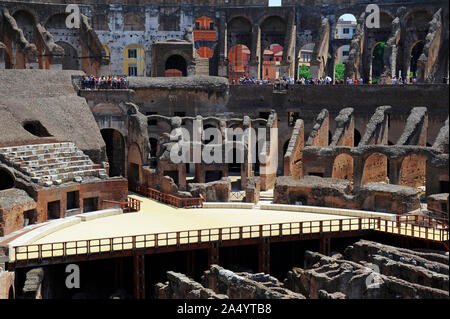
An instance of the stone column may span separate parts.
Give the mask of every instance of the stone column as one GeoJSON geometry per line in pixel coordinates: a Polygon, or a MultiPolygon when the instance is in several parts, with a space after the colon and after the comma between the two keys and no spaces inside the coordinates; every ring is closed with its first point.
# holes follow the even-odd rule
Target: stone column
{"type": "Polygon", "coordinates": [[[133,256],[133,260],[134,294],[134,298],[137,299],[145,299],[145,258],[144,254],[136,254],[133,256]]]}
{"type": "Polygon", "coordinates": [[[251,45],[250,49],[251,55],[250,61],[249,64],[249,69],[250,77],[254,78],[261,79],[260,60],[260,30],[258,25],[254,24],[252,28],[251,45]]]}
{"type": "Polygon", "coordinates": [[[227,50],[227,34],[226,17],[224,12],[220,13],[218,32],[219,59],[218,60],[218,76],[220,76],[227,77],[228,73],[227,50]]]}

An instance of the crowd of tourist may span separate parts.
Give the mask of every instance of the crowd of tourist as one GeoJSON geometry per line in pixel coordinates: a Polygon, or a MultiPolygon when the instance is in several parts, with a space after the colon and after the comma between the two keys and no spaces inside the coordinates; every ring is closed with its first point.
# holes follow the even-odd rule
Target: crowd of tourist
{"type": "MultiPolygon", "coordinates": [[[[331,76],[325,76],[327,77],[312,79],[314,78],[306,78],[302,77],[294,81],[293,77],[282,77],[275,79],[269,79],[265,78],[261,80],[249,77],[250,76],[244,76],[239,79],[237,84],[242,85],[273,85],[275,89],[282,89],[286,88],[290,85],[296,84],[299,85],[353,85],[372,84],[376,84],[376,82],[369,81],[368,83],[365,83],[362,77],[357,78],[353,79],[349,77],[345,78],[332,80],[331,76]]],[[[410,78],[409,82],[405,79],[400,76],[398,78],[394,77],[390,80],[390,83],[384,83],[387,84],[416,84],[417,82],[415,77],[410,78]]],[[[234,78],[231,84],[236,84],[234,78]]]]}
{"type": "Polygon", "coordinates": [[[126,76],[97,76],[91,75],[89,76],[84,76],[81,81],[81,85],[83,89],[128,89],[128,82],[126,76]]]}

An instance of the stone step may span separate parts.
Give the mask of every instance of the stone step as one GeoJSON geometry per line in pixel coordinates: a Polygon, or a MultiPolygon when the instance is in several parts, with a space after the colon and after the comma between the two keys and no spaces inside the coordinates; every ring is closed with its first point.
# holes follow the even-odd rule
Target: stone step
{"type": "Polygon", "coordinates": [[[73,167],[89,165],[93,165],[92,161],[88,160],[82,160],[78,161],[57,162],[41,165],[35,165],[21,166],[20,165],[19,170],[26,172],[30,171],[36,172],[55,169],[60,169],[64,168],[64,169],[73,167]]]}
{"type": "Polygon", "coordinates": [[[39,177],[33,177],[32,180],[33,182],[41,184],[45,186],[48,186],[55,184],[66,183],[64,182],[73,181],[77,177],[90,177],[95,176],[105,178],[106,176],[106,169],[89,169],[91,170],[78,171],[74,172],[57,174],[51,175],[47,175],[39,177]],[[48,185],[46,182],[53,182],[48,185]]]}
{"type": "Polygon", "coordinates": [[[84,156],[80,156],[64,157],[52,158],[41,160],[25,161],[20,163],[20,168],[28,166],[30,167],[37,166],[43,166],[48,164],[65,163],[70,162],[87,161],[91,161],[89,157],[86,155],[82,155],[84,156]]]}
{"type": "Polygon", "coordinates": [[[75,144],[72,142],[63,142],[59,143],[54,143],[40,144],[24,145],[20,146],[6,147],[0,148],[0,154],[5,154],[15,152],[20,152],[32,150],[48,149],[52,148],[71,147],[75,147],[75,144]]]}
{"type": "Polygon", "coordinates": [[[77,150],[72,152],[56,153],[47,153],[36,155],[30,155],[12,158],[11,157],[9,161],[17,165],[20,165],[20,163],[30,161],[46,160],[51,159],[57,158],[68,157],[83,156],[84,154],[81,150],[77,150]]]}
{"type": "Polygon", "coordinates": [[[76,166],[68,168],[64,168],[54,169],[35,171],[31,171],[29,172],[29,176],[34,177],[49,176],[58,174],[71,173],[82,171],[86,171],[91,170],[93,169],[93,165],[85,165],[81,166],[76,166]]]}
{"type": "Polygon", "coordinates": [[[11,152],[6,155],[10,158],[21,158],[34,155],[49,154],[57,154],[71,152],[75,152],[79,151],[79,149],[75,147],[63,147],[61,148],[40,149],[34,150],[29,150],[17,152],[11,152]]]}

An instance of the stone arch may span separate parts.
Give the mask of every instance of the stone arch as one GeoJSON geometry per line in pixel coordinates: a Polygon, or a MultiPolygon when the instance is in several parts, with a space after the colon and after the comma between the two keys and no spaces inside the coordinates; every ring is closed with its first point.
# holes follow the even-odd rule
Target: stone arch
{"type": "Polygon", "coordinates": [[[386,155],[381,153],[376,152],[371,154],[366,157],[364,162],[362,178],[361,185],[362,186],[368,183],[377,182],[386,182],[388,175],[388,160],[386,155]]]}
{"type": "Polygon", "coordinates": [[[353,168],[354,170],[353,157],[350,155],[345,153],[341,153],[335,157],[333,163],[332,178],[335,178],[348,180],[353,181],[353,168]]]}
{"type": "Polygon", "coordinates": [[[50,29],[66,29],[66,20],[68,13],[57,13],[48,17],[44,24],[44,26],[47,30],[50,29]]]}
{"type": "Polygon", "coordinates": [[[241,16],[235,16],[230,19],[227,23],[227,47],[230,48],[238,44],[242,44],[249,48],[251,47],[252,25],[251,21],[247,17],[241,16]]]}
{"type": "Polygon", "coordinates": [[[401,185],[413,187],[425,186],[426,169],[426,165],[427,157],[423,155],[411,153],[404,157],[401,164],[399,175],[399,184],[401,185]]]}
{"type": "Polygon", "coordinates": [[[66,42],[62,41],[55,42],[64,49],[64,55],[62,63],[62,69],[65,70],[78,70],[79,68],[79,63],[77,51],[72,45],[66,42]]]}
{"type": "Polygon", "coordinates": [[[33,43],[35,42],[35,26],[38,20],[37,21],[36,15],[29,11],[30,10],[19,9],[12,14],[13,18],[15,19],[18,26],[23,32],[24,35],[28,42],[33,43]]]}
{"type": "Polygon", "coordinates": [[[298,64],[298,72],[299,78],[309,78],[310,66],[310,62],[312,58],[315,45],[315,43],[313,42],[307,42],[309,43],[305,43],[299,48],[297,56],[298,64]]]}
{"type": "MultiPolygon", "coordinates": [[[[280,45],[285,45],[285,37],[287,26],[285,19],[279,16],[274,15],[263,18],[259,24],[261,33],[261,49],[263,50],[273,44],[276,43],[280,43],[280,45]]],[[[260,56],[263,56],[263,51],[262,51],[260,56]]]]}
{"type": "Polygon", "coordinates": [[[384,63],[384,49],[386,45],[386,42],[381,42],[381,41],[374,44],[371,49],[370,60],[370,71],[369,78],[373,81],[371,82],[376,83],[383,72],[385,64],[384,63]]]}
{"type": "Polygon", "coordinates": [[[427,32],[428,30],[428,23],[432,18],[432,13],[429,11],[423,8],[415,10],[413,10],[408,12],[404,17],[404,23],[406,30],[406,31],[413,32],[427,32]]]}
{"type": "Polygon", "coordinates": [[[132,183],[136,184],[140,184],[142,180],[142,153],[139,147],[136,143],[134,143],[129,146],[128,150],[127,171],[127,177],[129,182],[132,183]]]}
{"type": "Polygon", "coordinates": [[[112,176],[125,176],[125,142],[124,138],[122,134],[119,130],[110,128],[105,128],[100,131],[106,145],[106,151],[109,164],[109,174],[112,178],[112,176]]]}
{"type": "Polygon", "coordinates": [[[14,188],[15,184],[15,179],[14,174],[9,171],[8,169],[1,167],[0,168],[0,190],[5,190],[7,189],[14,188]]]}
{"type": "Polygon", "coordinates": [[[168,57],[165,62],[165,75],[166,77],[175,76],[183,76],[183,77],[187,76],[187,63],[186,59],[182,56],[178,54],[175,54],[168,57]]]}
{"type": "Polygon", "coordinates": [[[425,41],[421,40],[416,40],[418,41],[413,42],[409,49],[410,55],[409,53],[410,59],[408,76],[415,77],[417,77],[417,63],[423,51],[425,41]]]}
{"type": "Polygon", "coordinates": [[[334,39],[351,39],[356,28],[357,20],[356,16],[353,13],[345,11],[347,12],[342,12],[336,15],[336,19],[334,23],[334,27],[332,28],[333,36],[329,35],[334,39]]]}

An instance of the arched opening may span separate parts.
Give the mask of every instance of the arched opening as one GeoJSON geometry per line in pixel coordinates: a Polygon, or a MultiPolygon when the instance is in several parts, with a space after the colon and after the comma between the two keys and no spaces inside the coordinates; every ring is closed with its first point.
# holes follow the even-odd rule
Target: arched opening
{"type": "Polygon", "coordinates": [[[335,178],[348,180],[353,181],[353,169],[354,167],[353,162],[353,158],[351,155],[343,153],[344,154],[339,154],[335,159],[333,165],[332,178],[335,178]]]}
{"type": "Polygon", "coordinates": [[[307,43],[300,48],[298,55],[298,78],[301,79],[305,79],[305,80],[310,78],[310,63],[312,58],[313,52],[315,45],[315,43],[307,43]]]}
{"type": "Polygon", "coordinates": [[[403,159],[400,170],[399,179],[399,184],[401,185],[413,187],[425,186],[426,168],[426,158],[427,157],[415,154],[410,154],[403,159]]]}
{"type": "Polygon", "coordinates": [[[35,39],[34,32],[35,19],[32,14],[24,10],[19,10],[13,14],[13,18],[15,19],[18,26],[23,32],[24,35],[27,41],[31,43],[34,43],[34,37],[35,39]]]}
{"type": "Polygon", "coordinates": [[[350,45],[344,45],[339,47],[336,51],[335,60],[335,71],[334,69],[335,76],[335,80],[336,80],[340,81],[344,79],[345,70],[345,66],[344,62],[349,58],[350,45]]]}
{"type": "Polygon", "coordinates": [[[287,75],[282,73],[281,66],[283,54],[283,48],[280,44],[274,43],[265,48],[263,52],[262,75],[262,79],[272,80],[280,78],[287,75]]]}
{"type": "Polygon", "coordinates": [[[50,16],[49,18],[48,18],[44,25],[47,30],[54,29],[67,29],[66,24],[67,13],[61,13],[50,16]]]}
{"type": "Polygon", "coordinates": [[[354,145],[356,148],[359,144],[361,140],[361,133],[356,129],[354,129],[354,145]]]}
{"type": "Polygon", "coordinates": [[[383,154],[379,153],[373,153],[366,158],[364,165],[363,171],[363,175],[361,185],[364,185],[368,183],[377,182],[386,182],[388,174],[388,165],[387,156],[383,154]]]}
{"type": "Polygon", "coordinates": [[[125,176],[125,145],[123,136],[118,130],[114,129],[102,129],[101,133],[106,145],[106,151],[110,167],[109,168],[109,176],[125,176]]]}
{"type": "Polygon", "coordinates": [[[289,76],[289,74],[285,74],[285,70],[281,70],[283,51],[283,46],[285,42],[286,28],[287,28],[285,20],[278,16],[269,16],[260,24],[261,44],[261,52],[260,57],[262,57],[261,70],[261,78],[269,78],[269,75],[266,75],[266,70],[265,65],[268,65],[270,69],[276,70],[278,74],[278,77],[289,76]],[[268,51],[273,51],[273,56],[268,51]]]}
{"type": "Polygon", "coordinates": [[[79,66],[78,55],[76,50],[73,46],[68,43],[61,41],[55,42],[64,49],[64,55],[62,65],[63,70],[78,70],[79,66]]]}
{"type": "Polygon", "coordinates": [[[418,41],[412,46],[411,50],[410,59],[410,75],[409,73],[410,78],[414,78],[417,77],[417,63],[423,51],[424,45],[424,41],[418,41]]]}
{"type": "Polygon", "coordinates": [[[142,157],[141,154],[140,150],[137,144],[133,144],[129,147],[128,156],[127,178],[129,182],[129,183],[138,184],[140,184],[141,178],[142,157]]]}
{"type": "Polygon", "coordinates": [[[228,79],[231,84],[235,84],[239,83],[240,79],[249,77],[249,69],[250,51],[246,45],[238,44],[232,47],[231,47],[228,53],[228,58],[229,62],[228,67],[228,79]]]}
{"type": "Polygon", "coordinates": [[[386,42],[379,42],[373,47],[371,57],[372,57],[371,64],[371,79],[373,84],[378,83],[380,77],[383,72],[384,68],[384,49],[386,45],[386,42]]]}
{"type": "Polygon", "coordinates": [[[40,137],[50,137],[52,136],[48,131],[41,123],[40,121],[27,121],[23,123],[23,128],[35,136],[40,137]]]}
{"type": "Polygon", "coordinates": [[[131,44],[124,48],[123,55],[123,74],[127,76],[144,76],[146,71],[145,54],[145,50],[143,46],[139,44],[131,44]]]}
{"type": "Polygon", "coordinates": [[[15,180],[13,176],[10,172],[3,168],[0,168],[0,190],[3,190],[13,188],[15,185],[15,180]]]}
{"type": "Polygon", "coordinates": [[[185,59],[180,55],[172,55],[166,60],[165,67],[165,76],[168,77],[174,77],[187,76],[187,64],[185,59]]]}
{"type": "Polygon", "coordinates": [[[356,28],[357,22],[356,17],[352,14],[346,13],[341,15],[338,19],[336,23],[334,37],[336,39],[352,39],[354,32],[356,28]]]}
{"type": "Polygon", "coordinates": [[[249,47],[251,43],[252,27],[251,23],[247,18],[243,17],[236,17],[232,19],[227,23],[227,47],[230,48],[238,44],[242,44],[249,47]]]}

